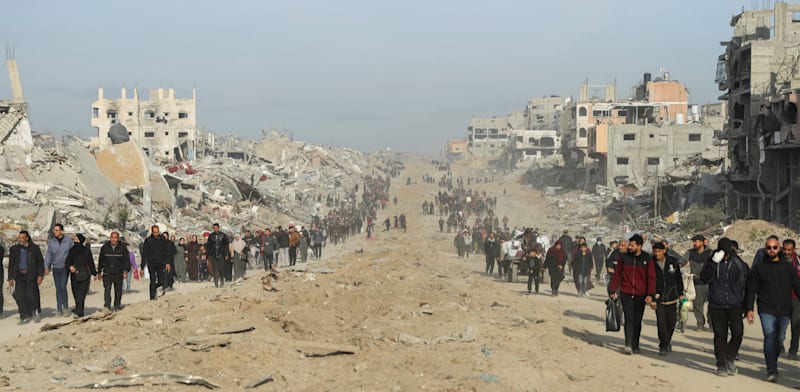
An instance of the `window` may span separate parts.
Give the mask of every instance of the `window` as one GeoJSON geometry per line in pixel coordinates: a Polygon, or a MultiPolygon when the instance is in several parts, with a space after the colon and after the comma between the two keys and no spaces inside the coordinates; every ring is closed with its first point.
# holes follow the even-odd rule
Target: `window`
{"type": "Polygon", "coordinates": [[[168,117],[169,116],[169,112],[165,112],[164,115],[164,117],[168,117]]]}
{"type": "Polygon", "coordinates": [[[652,139],[654,138],[654,134],[649,134],[649,138],[652,139]]]}
{"type": "Polygon", "coordinates": [[[593,117],[610,117],[611,112],[609,111],[611,110],[602,110],[597,109],[593,110],[593,117]]]}
{"type": "Polygon", "coordinates": [[[147,138],[153,138],[155,135],[156,134],[152,131],[148,131],[144,132],[144,137],[147,138]]]}
{"type": "Polygon", "coordinates": [[[628,165],[629,161],[630,160],[626,157],[617,157],[616,161],[618,165],[628,165]]]}
{"type": "Polygon", "coordinates": [[[107,113],[107,118],[110,119],[116,119],[117,117],[117,112],[114,110],[108,110],[107,113]]]}
{"type": "Polygon", "coordinates": [[[184,111],[180,111],[178,117],[180,119],[187,119],[188,117],[188,112],[184,111]]]}
{"type": "Polygon", "coordinates": [[[132,136],[132,133],[130,132],[127,133],[129,134],[127,135],[132,136]]]}
{"type": "Polygon", "coordinates": [[[147,119],[151,119],[155,118],[155,112],[151,110],[146,110],[144,113],[144,117],[147,119]]]}
{"type": "Polygon", "coordinates": [[[164,134],[165,136],[169,136],[169,131],[165,131],[164,134]]]}
{"type": "Polygon", "coordinates": [[[636,135],[634,134],[624,134],[623,136],[623,140],[628,141],[632,141],[636,140],[636,135]]]}
{"type": "Polygon", "coordinates": [[[627,117],[627,111],[625,110],[620,110],[617,112],[617,116],[620,117],[627,117]]]}
{"type": "Polygon", "coordinates": [[[498,134],[498,129],[492,128],[488,130],[490,134],[498,134]]]}
{"type": "Polygon", "coordinates": [[[659,165],[660,163],[660,158],[658,157],[648,157],[647,160],[647,165],[659,165]]]}
{"type": "Polygon", "coordinates": [[[587,115],[587,109],[585,107],[581,107],[579,110],[579,116],[582,117],[586,117],[587,115]]]}
{"type": "Polygon", "coordinates": [[[701,141],[701,134],[697,133],[692,133],[688,135],[688,140],[691,142],[697,142],[701,141]]]}
{"type": "Polygon", "coordinates": [[[128,112],[128,116],[131,117],[133,116],[133,112],[128,112]]]}
{"type": "Polygon", "coordinates": [[[92,108],[92,118],[99,118],[99,108],[92,108]]]}
{"type": "Polygon", "coordinates": [[[179,132],[178,136],[179,138],[183,138],[188,136],[188,132],[179,132]]]}
{"type": "Polygon", "coordinates": [[[796,11],[792,13],[792,22],[800,22],[800,12],[799,12],[796,11]]]}
{"type": "Polygon", "coordinates": [[[584,128],[580,128],[579,133],[579,137],[582,138],[586,138],[587,136],[587,130],[584,128]]]}

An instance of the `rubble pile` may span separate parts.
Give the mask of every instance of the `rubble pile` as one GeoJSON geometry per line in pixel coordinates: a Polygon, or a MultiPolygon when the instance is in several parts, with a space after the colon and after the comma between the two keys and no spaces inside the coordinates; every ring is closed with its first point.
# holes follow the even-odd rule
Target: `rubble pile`
{"type": "Polygon", "coordinates": [[[10,239],[21,229],[29,229],[35,241],[46,239],[48,229],[57,221],[65,223],[67,232],[83,232],[92,243],[105,240],[109,229],[120,230],[129,242],[137,245],[150,225],[157,224],[170,231],[177,229],[198,232],[208,229],[211,221],[219,222],[225,230],[235,230],[241,226],[264,227],[289,220],[309,221],[312,216],[327,213],[326,198],[342,196],[359,183],[362,174],[373,174],[385,168],[381,158],[345,148],[332,148],[292,141],[280,134],[274,133],[252,145],[250,154],[241,154],[245,160],[211,154],[192,163],[158,165],[149,159],[134,141],[127,141],[93,153],[85,142],[75,137],[37,139],[32,147],[2,145],[0,160],[0,235],[10,239]]]}
{"type": "Polygon", "coordinates": [[[773,223],[761,220],[738,220],[724,229],[724,236],[729,238],[738,242],[743,260],[749,263],[751,262],[757,250],[764,247],[766,238],[771,235],[776,235],[782,240],[787,238],[796,239],[800,236],[797,233],[786,227],[773,223]]]}

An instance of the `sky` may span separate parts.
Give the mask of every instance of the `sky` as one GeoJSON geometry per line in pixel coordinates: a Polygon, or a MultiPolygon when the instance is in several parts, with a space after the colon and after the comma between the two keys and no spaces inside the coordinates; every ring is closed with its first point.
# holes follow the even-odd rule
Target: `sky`
{"type": "MultiPolygon", "coordinates": [[[[530,98],[548,95],[577,96],[581,83],[604,84],[616,81],[618,96],[623,99],[645,71],[656,75],[662,67],[688,86],[692,103],[713,103],[720,94],[713,81],[721,42],[731,38],[730,18],[745,8],[761,7],[766,0],[677,0],[661,2],[634,0],[600,1],[583,0],[541,1],[410,0],[389,2],[377,0],[215,1],[42,1],[10,1],[0,15],[0,45],[13,45],[33,125],[36,131],[94,136],[90,124],[91,106],[101,85],[107,97],[119,97],[121,87],[138,88],[142,99],[155,87],[175,88],[178,97],[189,97],[196,86],[198,128],[255,139],[272,127],[307,142],[352,147],[366,152],[382,148],[430,153],[442,151],[448,139],[464,137],[471,118],[520,111],[530,98]]],[[[0,66],[0,97],[11,97],[5,63],[0,66]]]]}

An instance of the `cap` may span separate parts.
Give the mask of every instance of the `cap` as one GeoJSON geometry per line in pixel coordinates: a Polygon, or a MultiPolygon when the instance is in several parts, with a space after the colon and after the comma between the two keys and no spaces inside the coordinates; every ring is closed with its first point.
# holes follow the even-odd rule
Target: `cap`
{"type": "Polygon", "coordinates": [[[692,241],[705,241],[705,237],[699,233],[691,238],[692,241]]]}

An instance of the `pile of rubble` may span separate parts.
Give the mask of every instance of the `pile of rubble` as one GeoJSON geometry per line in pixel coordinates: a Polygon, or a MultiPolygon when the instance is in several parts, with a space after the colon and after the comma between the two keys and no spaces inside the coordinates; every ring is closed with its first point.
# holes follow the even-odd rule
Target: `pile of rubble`
{"type": "Polygon", "coordinates": [[[92,243],[105,240],[109,229],[121,230],[129,242],[137,244],[152,223],[174,232],[200,232],[208,229],[212,221],[220,223],[225,230],[236,230],[244,226],[260,228],[292,220],[308,222],[312,216],[327,214],[327,196],[337,199],[356,186],[362,174],[372,174],[384,171],[385,162],[381,157],[339,147],[326,147],[293,141],[274,132],[261,140],[250,144],[251,148],[238,159],[211,154],[194,162],[159,165],[149,159],[133,140],[93,152],[87,143],[75,137],[56,138],[36,136],[32,146],[1,145],[0,164],[0,236],[11,239],[19,229],[28,229],[36,241],[45,239],[49,228],[57,221],[65,223],[68,232],[83,232],[92,243]]]}

